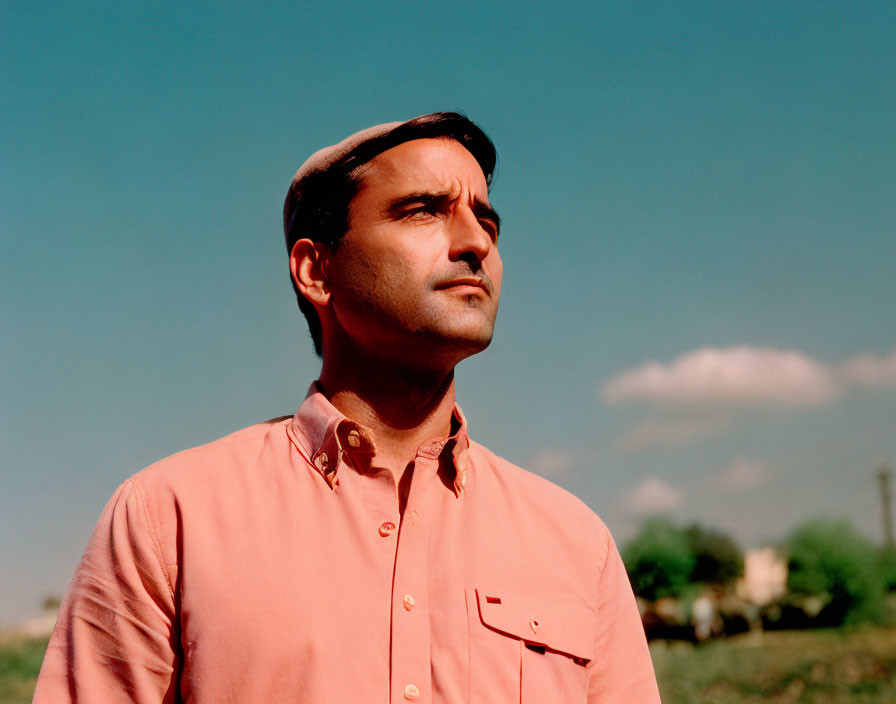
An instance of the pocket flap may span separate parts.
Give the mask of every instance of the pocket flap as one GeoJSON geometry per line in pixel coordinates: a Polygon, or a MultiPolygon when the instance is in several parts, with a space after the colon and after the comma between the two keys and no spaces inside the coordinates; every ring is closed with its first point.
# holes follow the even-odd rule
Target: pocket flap
{"type": "Polygon", "coordinates": [[[494,591],[476,589],[480,618],[487,627],[515,637],[526,642],[590,661],[594,654],[594,644],[597,628],[597,614],[586,606],[540,597],[530,597],[502,590],[494,591]]]}

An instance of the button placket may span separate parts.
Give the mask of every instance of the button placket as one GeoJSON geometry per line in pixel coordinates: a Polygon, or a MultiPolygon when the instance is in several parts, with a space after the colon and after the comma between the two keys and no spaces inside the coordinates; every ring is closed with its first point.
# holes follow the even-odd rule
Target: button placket
{"type": "Polygon", "coordinates": [[[394,479],[390,471],[377,469],[364,472],[357,471],[352,474],[361,490],[364,509],[370,520],[368,524],[371,537],[375,542],[375,549],[382,560],[384,572],[391,576],[394,572],[396,541],[399,530],[400,520],[396,498],[396,489],[394,479]]]}
{"type": "Polygon", "coordinates": [[[418,456],[407,505],[399,534],[393,582],[392,633],[392,661],[393,702],[432,702],[430,650],[430,618],[428,606],[428,562],[426,512],[423,499],[431,496],[427,488],[436,484],[418,480],[433,473],[435,461],[418,456]]]}

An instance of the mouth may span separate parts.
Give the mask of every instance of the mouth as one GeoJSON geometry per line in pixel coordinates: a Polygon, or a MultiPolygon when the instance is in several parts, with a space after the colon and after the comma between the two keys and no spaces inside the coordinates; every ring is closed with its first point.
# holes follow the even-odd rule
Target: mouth
{"type": "Polygon", "coordinates": [[[475,276],[465,276],[451,279],[438,283],[434,288],[437,290],[449,290],[461,293],[485,293],[490,294],[491,290],[490,282],[483,277],[475,276]]]}

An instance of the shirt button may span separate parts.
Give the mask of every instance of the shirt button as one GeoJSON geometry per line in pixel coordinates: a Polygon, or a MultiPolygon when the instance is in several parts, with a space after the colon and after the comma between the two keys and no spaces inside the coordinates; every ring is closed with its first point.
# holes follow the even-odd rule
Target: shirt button
{"type": "Polygon", "coordinates": [[[405,609],[409,611],[415,607],[416,603],[414,598],[409,594],[405,594],[403,598],[403,604],[405,609]]]}
{"type": "Polygon", "coordinates": [[[388,521],[383,523],[379,527],[379,534],[383,537],[387,537],[391,535],[395,530],[396,526],[393,522],[388,521]]]}
{"type": "Polygon", "coordinates": [[[360,447],[361,443],[361,439],[359,431],[353,429],[349,432],[347,437],[348,443],[351,447],[356,448],[360,447]]]}
{"type": "Polygon", "coordinates": [[[420,695],[420,691],[418,687],[413,684],[407,684],[404,690],[404,698],[410,701],[416,700],[420,695]]]}

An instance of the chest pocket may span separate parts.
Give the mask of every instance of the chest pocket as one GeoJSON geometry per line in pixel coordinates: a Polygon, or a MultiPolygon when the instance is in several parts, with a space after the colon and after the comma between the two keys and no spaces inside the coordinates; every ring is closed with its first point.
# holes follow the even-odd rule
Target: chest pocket
{"type": "Polygon", "coordinates": [[[530,597],[503,590],[467,589],[466,593],[470,654],[470,704],[517,701],[527,704],[540,704],[585,702],[587,697],[587,664],[594,656],[597,615],[593,610],[581,605],[540,597],[530,597]]]}

